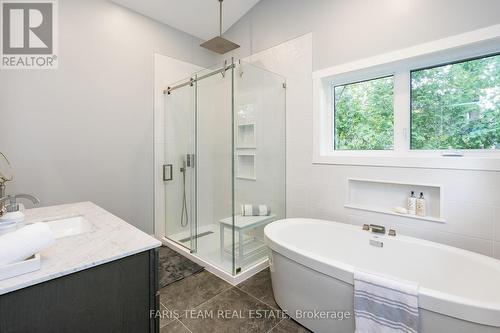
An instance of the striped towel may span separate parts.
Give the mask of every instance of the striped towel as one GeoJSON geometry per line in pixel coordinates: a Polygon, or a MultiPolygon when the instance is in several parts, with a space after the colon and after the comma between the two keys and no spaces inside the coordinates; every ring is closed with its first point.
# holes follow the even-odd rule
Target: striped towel
{"type": "Polygon", "coordinates": [[[393,280],[376,275],[358,271],[354,271],[354,305],[356,333],[417,333],[419,323],[418,300],[418,285],[416,284],[393,280]]]}
{"type": "Polygon", "coordinates": [[[241,215],[244,216],[268,216],[271,214],[271,210],[267,205],[259,204],[261,205],[243,204],[245,205],[241,205],[241,215]]]}

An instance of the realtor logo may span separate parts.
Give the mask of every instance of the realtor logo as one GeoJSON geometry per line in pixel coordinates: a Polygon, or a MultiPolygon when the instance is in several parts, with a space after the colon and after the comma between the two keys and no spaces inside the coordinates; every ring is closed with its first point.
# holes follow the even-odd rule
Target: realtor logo
{"type": "Polygon", "coordinates": [[[1,1],[2,34],[1,69],[52,69],[57,68],[57,64],[56,31],[57,27],[56,4],[55,0],[25,1],[9,1],[1,1]]]}

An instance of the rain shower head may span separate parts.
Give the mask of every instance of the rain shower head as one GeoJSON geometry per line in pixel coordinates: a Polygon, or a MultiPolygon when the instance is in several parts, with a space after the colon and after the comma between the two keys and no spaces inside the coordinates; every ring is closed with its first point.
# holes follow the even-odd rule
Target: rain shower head
{"type": "Polygon", "coordinates": [[[224,54],[241,46],[224,38],[219,36],[217,36],[201,44],[200,46],[205,48],[209,50],[220,54],[224,54]]]}
{"type": "Polygon", "coordinates": [[[220,18],[219,35],[201,44],[200,46],[205,48],[209,50],[220,54],[224,54],[241,46],[226,39],[222,37],[222,4],[223,0],[218,0],[220,9],[220,18]]]}

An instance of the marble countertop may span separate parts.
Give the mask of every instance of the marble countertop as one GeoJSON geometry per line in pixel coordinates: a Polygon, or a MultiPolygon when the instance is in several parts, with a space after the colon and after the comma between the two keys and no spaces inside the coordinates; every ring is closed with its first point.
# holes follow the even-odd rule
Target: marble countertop
{"type": "Polygon", "coordinates": [[[40,270],[0,281],[0,295],[66,275],[138,253],[161,246],[161,242],[96,205],[90,202],[79,203],[31,209],[24,211],[27,223],[39,222],[77,216],[83,216],[91,225],[91,230],[86,233],[57,239],[54,245],[40,252],[42,261],[40,270]]]}

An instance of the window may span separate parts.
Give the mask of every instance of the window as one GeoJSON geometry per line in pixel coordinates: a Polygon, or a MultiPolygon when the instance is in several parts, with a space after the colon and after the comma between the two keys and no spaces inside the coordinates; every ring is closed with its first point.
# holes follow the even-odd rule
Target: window
{"type": "Polygon", "coordinates": [[[334,86],[334,95],[334,150],[389,150],[393,149],[394,141],[394,121],[393,98],[394,87],[393,76],[334,86]]]}
{"type": "Polygon", "coordinates": [[[499,29],[495,26],[413,46],[366,58],[321,69],[313,72],[313,164],[319,164],[378,166],[500,171],[500,50],[498,46],[499,29]]]}
{"type": "Polygon", "coordinates": [[[435,67],[411,71],[411,149],[420,150],[459,149],[500,149],[500,55],[494,55],[435,67]]]}

